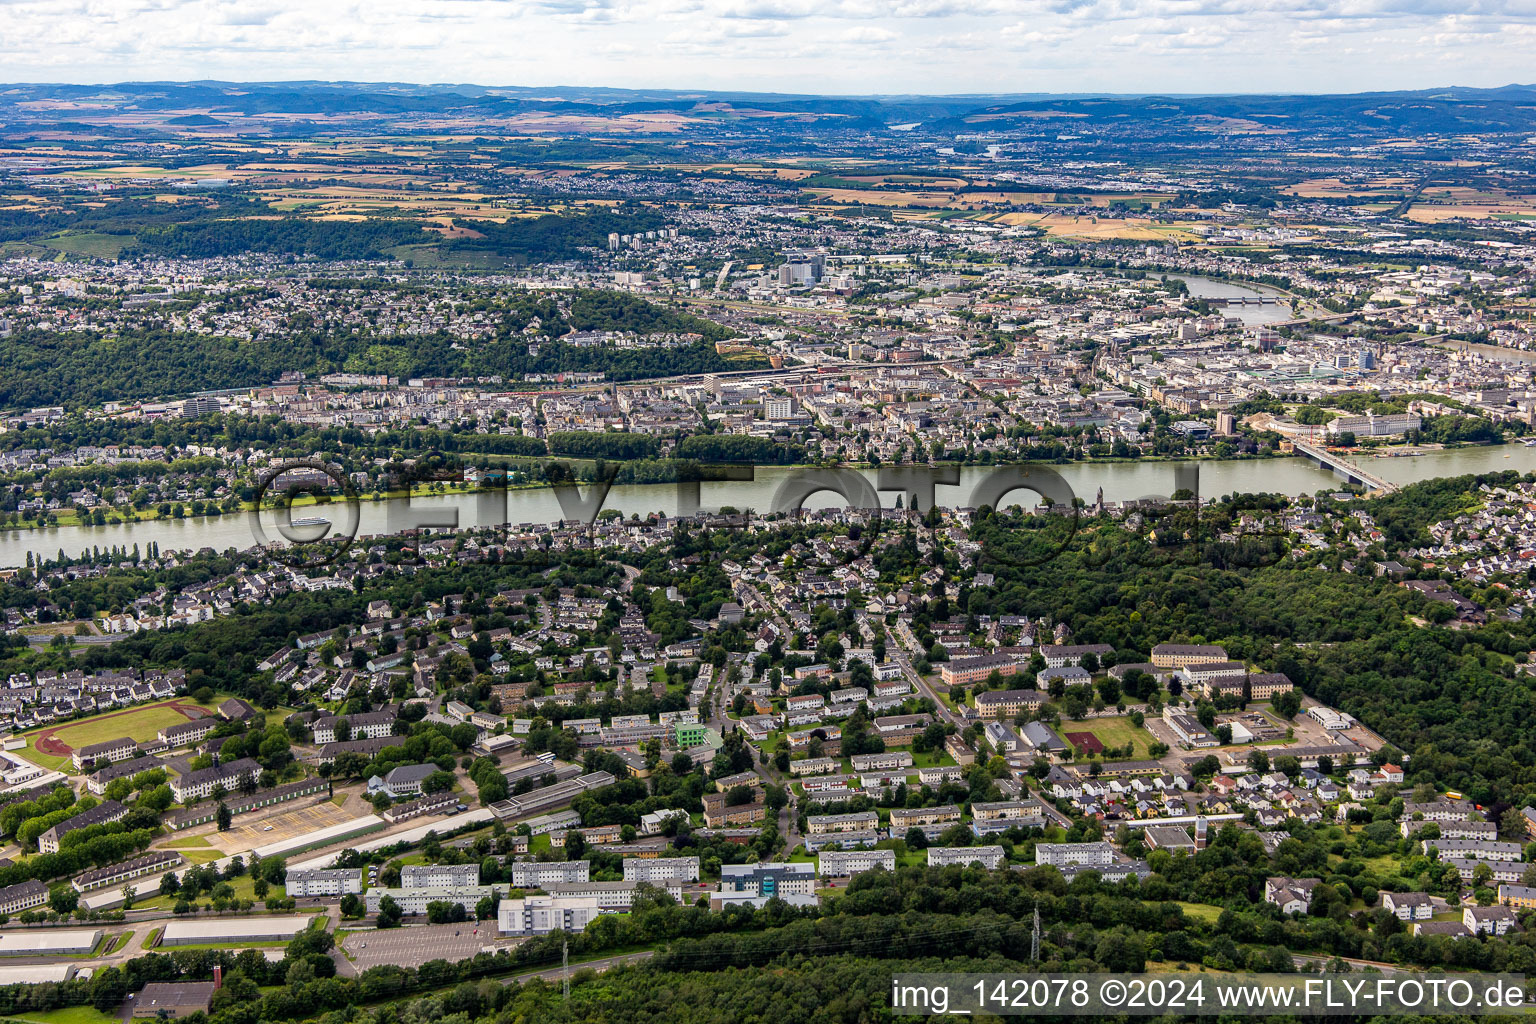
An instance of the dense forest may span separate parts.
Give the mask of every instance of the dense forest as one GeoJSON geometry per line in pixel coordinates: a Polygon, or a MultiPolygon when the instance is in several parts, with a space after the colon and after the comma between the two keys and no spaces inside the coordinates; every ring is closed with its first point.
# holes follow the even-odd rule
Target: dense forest
{"type": "Polygon", "coordinates": [[[317,221],[294,216],[275,220],[242,218],[197,221],[138,231],[135,244],[126,251],[129,256],[166,256],[200,258],[238,255],[245,252],[284,253],[315,256],[324,259],[381,259],[388,248],[403,244],[424,243],[434,239],[415,221],[383,219],[352,221],[317,221]]]}
{"type": "Polygon", "coordinates": [[[662,227],[666,220],[660,213],[634,206],[615,213],[606,210],[571,216],[551,215],[534,218],[512,218],[503,223],[484,220],[462,220],[458,226],[469,228],[481,236],[457,239],[446,247],[463,254],[483,253],[533,262],[578,258],[584,248],[607,249],[609,233],[628,234],[641,233],[662,227]]]}

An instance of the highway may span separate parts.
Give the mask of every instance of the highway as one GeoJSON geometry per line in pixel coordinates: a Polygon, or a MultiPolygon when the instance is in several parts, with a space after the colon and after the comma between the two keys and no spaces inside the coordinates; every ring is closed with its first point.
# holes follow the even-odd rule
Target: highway
{"type": "MultiPolygon", "coordinates": [[[[648,950],[632,953],[607,957],[570,964],[568,969],[572,975],[581,970],[591,969],[600,972],[621,964],[640,962],[655,956],[655,951],[648,950]]],[[[536,970],[517,974],[498,979],[503,984],[519,984],[537,977],[547,981],[559,982],[565,972],[565,968],[557,965],[551,968],[536,970]]]]}

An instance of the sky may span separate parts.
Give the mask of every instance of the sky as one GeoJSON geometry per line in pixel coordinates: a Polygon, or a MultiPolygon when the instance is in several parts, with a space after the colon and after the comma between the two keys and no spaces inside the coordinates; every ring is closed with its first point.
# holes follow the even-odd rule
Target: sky
{"type": "Polygon", "coordinates": [[[302,79],[767,91],[828,94],[1083,92],[1344,92],[1444,86],[1493,86],[1536,80],[1536,0],[371,0],[365,3],[301,0],[0,0],[0,81],[95,83],[138,80],[264,81],[302,79]]]}

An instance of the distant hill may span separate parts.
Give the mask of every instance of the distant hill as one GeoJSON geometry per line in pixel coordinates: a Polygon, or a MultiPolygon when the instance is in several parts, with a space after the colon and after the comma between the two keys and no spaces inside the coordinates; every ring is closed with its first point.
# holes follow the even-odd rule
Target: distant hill
{"type": "MultiPolygon", "coordinates": [[[[1324,129],[1380,137],[1402,132],[1528,131],[1536,128],[1536,86],[1515,84],[1492,89],[1453,87],[1412,91],[1331,95],[1142,95],[1051,94],[839,96],[798,94],[551,87],[304,82],[232,83],[204,81],[123,83],[111,86],[27,84],[0,87],[0,112],[11,133],[27,125],[56,124],[86,99],[109,120],[113,109],[167,115],[162,125],[217,127],[260,115],[288,115],[297,131],[311,118],[367,117],[375,129],[383,118],[407,129],[412,121],[450,116],[494,124],[527,115],[618,117],[643,113],[665,113],[703,126],[723,123],[762,134],[881,129],[900,124],[941,132],[972,130],[980,123],[1006,130],[1033,121],[1073,118],[1079,123],[1129,122],[1196,127],[1227,119],[1290,130],[1324,129]]],[[[134,130],[159,130],[135,123],[134,130]]]]}

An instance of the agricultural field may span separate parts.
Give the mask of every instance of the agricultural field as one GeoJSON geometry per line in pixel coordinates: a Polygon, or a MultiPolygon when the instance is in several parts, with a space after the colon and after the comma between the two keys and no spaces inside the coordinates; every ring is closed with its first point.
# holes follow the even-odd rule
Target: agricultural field
{"type": "Polygon", "coordinates": [[[946,191],[933,191],[912,189],[891,191],[872,189],[868,190],[845,188],[809,187],[807,191],[814,201],[824,201],[843,205],[900,206],[943,208],[951,207],[955,200],[954,194],[946,191]]]}
{"type": "Polygon", "coordinates": [[[1194,234],[1187,223],[1164,223],[1145,218],[1115,218],[1060,214],[1007,213],[995,218],[994,223],[1032,227],[1056,236],[1089,240],[1120,239],[1170,241],[1200,241],[1200,236],[1194,234]]]}
{"type": "Polygon", "coordinates": [[[1413,188],[1415,184],[1408,179],[1397,177],[1382,177],[1359,181],[1345,181],[1337,177],[1306,180],[1287,187],[1282,190],[1292,195],[1305,198],[1341,198],[1401,195],[1413,188]]]}
{"type": "Polygon", "coordinates": [[[1408,219],[1424,223],[1433,224],[1456,219],[1485,220],[1504,217],[1518,217],[1536,215],[1536,198],[1524,195],[1516,195],[1458,187],[1427,189],[1407,212],[1408,219]]]}

